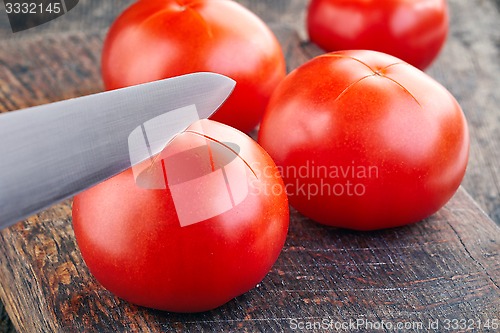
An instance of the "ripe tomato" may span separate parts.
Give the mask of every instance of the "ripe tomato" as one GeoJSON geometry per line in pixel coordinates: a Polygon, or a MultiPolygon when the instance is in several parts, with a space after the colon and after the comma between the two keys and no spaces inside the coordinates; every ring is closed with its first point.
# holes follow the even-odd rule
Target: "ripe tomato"
{"type": "Polygon", "coordinates": [[[140,0],[133,4],[118,17],[111,27],[105,40],[102,55],[102,75],[106,89],[113,89],[194,72],[213,72],[225,75],[235,80],[237,84],[234,92],[212,119],[227,124],[245,132],[251,131],[260,120],[273,90],[286,75],[285,62],[280,45],[274,35],[258,17],[234,1],[222,0],[140,0]]]}
{"type": "Polygon", "coordinates": [[[248,291],[264,278],[276,260],[284,244],[289,222],[288,203],[282,180],[272,160],[256,142],[237,130],[213,121],[205,120],[194,124],[183,133],[175,137],[153,163],[139,166],[137,170],[145,169],[142,173],[134,174],[136,168],[128,170],[76,196],[73,205],[73,225],[78,246],[90,271],[104,287],[123,299],[142,306],[176,312],[197,312],[213,309],[248,291]]]}
{"type": "Polygon", "coordinates": [[[307,17],[307,26],[310,39],[326,51],[361,49],[366,49],[384,52],[400,58],[421,69],[428,67],[438,54],[444,43],[448,32],[449,18],[446,0],[332,0],[312,0],[309,7],[307,17]]]}
{"type": "Polygon", "coordinates": [[[280,84],[273,95],[261,125],[259,142],[271,155],[282,172],[291,205],[306,216],[327,225],[360,230],[368,230],[399,226],[418,221],[434,213],[447,202],[458,188],[464,175],[468,159],[469,143],[468,129],[464,115],[458,103],[444,87],[416,68],[392,56],[374,51],[346,51],[323,55],[314,59],[295,70],[280,84]]]}

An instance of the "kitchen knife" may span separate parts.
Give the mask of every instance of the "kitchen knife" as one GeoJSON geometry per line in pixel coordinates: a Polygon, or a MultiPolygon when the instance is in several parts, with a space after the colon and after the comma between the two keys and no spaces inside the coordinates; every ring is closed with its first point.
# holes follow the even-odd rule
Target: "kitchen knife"
{"type": "Polygon", "coordinates": [[[177,77],[19,110],[0,114],[0,229],[7,227],[37,212],[109,178],[159,153],[171,138],[197,120],[207,118],[214,113],[231,93],[235,85],[233,80],[221,75],[212,73],[195,73],[177,77]]]}

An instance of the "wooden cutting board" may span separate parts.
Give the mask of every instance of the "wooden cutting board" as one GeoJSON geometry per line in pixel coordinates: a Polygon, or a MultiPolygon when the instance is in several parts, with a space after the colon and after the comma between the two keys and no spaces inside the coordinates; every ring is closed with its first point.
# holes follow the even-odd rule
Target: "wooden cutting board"
{"type": "MultiPolygon", "coordinates": [[[[300,325],[322,325],[327,328],[352,322],[376,325],[383,323],[412,325],[414,331],[428,331],[437,326],[444,332],[456,320],[477,331],[487,331],[484,325],[500,315],[500,266],[498,258],[500,239],[499,228],[488,218],[463,189],[459,189],[454,198],[434,216],[414,225],[383,231],[364,233],[328,228],[314,223],[292,210],[288,239],[280,257],[269,274],[256,288],[215,310],[200,314],[175,314],[138,307],[117,298],[101,287],[89,273],[76,246],[71,223],[71,201],[67,201],[0,232],[0,295],[18,332],[156,332],[179,331],[193,332],[210,331],[289,331],[300,325]]],[[[27,40],[10,44],[0,50],[0,111],[6,111],[91,93],[102,90],[98,66],[103,33],[74,33],[27,40]]],[[[301,42],[291,29],[275,27],[291,69],[311,57],[311,48],[301,42]]]]}

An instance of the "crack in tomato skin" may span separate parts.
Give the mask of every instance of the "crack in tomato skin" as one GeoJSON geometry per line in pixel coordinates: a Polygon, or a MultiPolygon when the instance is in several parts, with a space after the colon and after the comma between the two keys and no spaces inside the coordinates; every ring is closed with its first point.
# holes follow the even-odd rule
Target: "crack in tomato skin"
{"type": "Polygon", "coordinates": [[[331,53],[327,54],[320,57],[333,57],[346,59],[350,59],[355,61],[363,65],[369,69],[371,70],[369,71],[375,72],[371,66],[364,62],[359,59],[353,57],[345,54],[334,53],[331,53]]]}
{"type": "Polygon", "coordinates": [[[241,155],[229,146],[222,142],[216,139],[205,134],[201,133],[191,130],[187,130],[182,133],[189,133],[202,137],[222,146],[223,147],[227,149],[243,162],[250,170],[257,180],[259,178],[256,173],[250,165],[244,158],[240,156],[241,155]]]}
{"type": "Polygon", "coordinates": [[[370,77],[377,76],[387,79],[394,83],[398,86],[414,100],[421,109],[422,106],[416,97],[403,85],[394,79],[393,79],[385,73],[388,68],[398,65],[410,65],[404,62],[398,62],[392,63],[383,67],[379,69],[375,69],[363,61],[354,57],[348,55],[331,53],[323,56],[326,57],[334,57],[346,59],[350,59],[359,63],[368,68],[373,74],[364,76],[352,83],[348,86],[339,94],[335,100],[336,101],[340,100],[350,89],[365,79],[370,77]]]}
{"type": "MultiPolygon", "coordinates": [[[[210,136],[190,129],[187,129],[175,135],[166,143],[161,151],[152,158],[150,162],[148,167],[144,169],[143,173],[152,174],[155,172],[154,168],[157,163],[161,163],[163,175],[166,181],[167,177],[164,162],[162,157],[164,152],[173,141],[181,135],[186,134],[186,133],[195,135],[211,141],[230,151],[236,157],[241,160],[250,171],[254,175],[255,179],[260,180],[257,174],[246,160],[236,151],[228,145],[210,136]]],[[[212,150],[208,144],[208,148],[210,161],[210,166],[213,172],[216,168],[213,154],[212,150]]]]}
{"type": "Polygon", "coordinates": [[[384,73],[388,68],[398,65],[406,65],[404,64],[409,65],[405,62],[395,62],[397,63],[393,63],[386,66],[378,70],[378,72],[384,73]]]}
{"type": "Polygon", "coordinates": [[[422,107],[422,106],[419,102],[417,98],[406,88],[400,83],[394,79],[391,78],[387,76],[383,75],[383,77],[384,77],[392,82],[393,82],[406,92],[408,94],[409,94],[412,98],[417,104],[421,109],[422,107]]]}
{"type": "Polygon", "coordinates": [[[357,84],[363,80],[372,76],[374,75],[372,73],[371,75],[367,75],[359,79],[352,83],[348,86],[339,94],[335,100],[335,102],[336,102],[348,92],[353,86],[357,84]]]}
{"type": "MultiPolygon", "coordinates": [[[[222,142],[214,138],[202,133],[192,130],[187,129],[183,131],[178,133],[171,138],[167,142],[158,154],[157,154],[152,158],[150,163],[148,167],[142,172],[149,173],[155,172],[153,169],[155,164],[159,162],[158,159],[160,159],[164,150],[179,136],[185,133],[190,133],[202,137],[215,143],[220,145],[226,149],[227,149],[243,162],[250,170],[257,180],[258,178],[257,174],[246,160],[240,156],[238,152],[237,152],[229,146],[222,142]]],[[[210,163],[213,171],[215,167],[212,152],[209,146],[210,158],[210,163]]]]}
{"type": "Polygon", "coordinates": [[[388,68],[393,67],[397,65],[404,65],[411,66],[411,65],[405,62],[397,62],[386,66],[378,70],[377,70],[376,74],[379,75],[388,79],[396,84],[408,94],[409,94],[418,105],[421,109],[423,107],[422,106],[416,97],[403,85],[394,79],[387,75],[386,74],[385,72],[388,68]]]}

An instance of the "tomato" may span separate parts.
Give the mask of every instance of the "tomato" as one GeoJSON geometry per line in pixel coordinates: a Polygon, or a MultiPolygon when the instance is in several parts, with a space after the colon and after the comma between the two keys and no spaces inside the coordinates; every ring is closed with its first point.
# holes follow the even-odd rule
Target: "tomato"
{"type": "Polygon", "coordinates": [[[449,23],[449,16],[446,0],[348,0],[312,0],[307,13],[307,26],[310,39],[326,51],[332,51],[358,49],[366,49],[384,52],[400,58],[421,69],[427,68],[437,56],[446,39],[449,23]]]}
{"type": "Polygon", "coordinates": [[[317,57],[294,71],[280,84],[273,95],[262,122],[258,142],[272,156],[282,173],[291,205],[305,215],[326,225],[361,230],[371,230],[399,226],[418,221],[431,215],[439,209],[450,199],[461,183],[468,162],[469,140],[467,123],[459,104],[445,88],[420,70],[392,56],[378,52],[357,50],[332,53],[317,57]]]}
{"type": "Polygon", "coordinates": [[[105,86],[108,90],[194,72],[213,72],[229,76],[237,82],[234,92],[212,119],[229,125],[245,132],[251,131],[260,120],[273,90],[286,75],[285,62],[281,48],[276,38],[266,25],[255,15],[234,1],[222,0],[140,0],[133,4],[118,17],[111,27],[104,42],[102,57],[102,75],[105,86]]]}
{"type": "Polygon", "coordinates": [[[90,271],[104,287],[125,300],[143,306],[175,312],[197,312],[213,309],[246,292],[262,280],[277,259],[285,241],[289,220],[287,197],[275,165],[266,152],[248,136],[228,126],[208,120],[196,123],[173,139],[157,158],[120,174],[76,196],[73,205],[73,226],[79,249],[90,271]]]}

